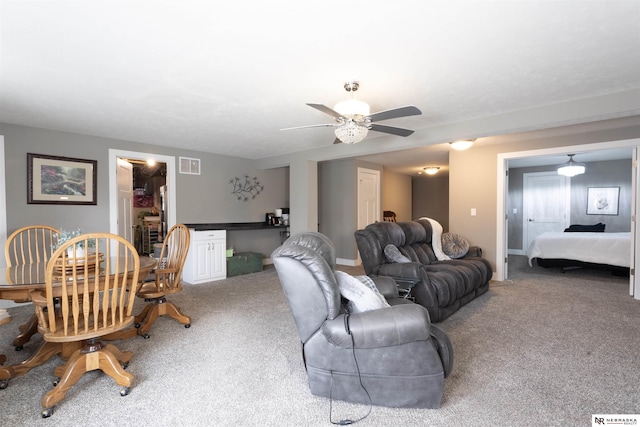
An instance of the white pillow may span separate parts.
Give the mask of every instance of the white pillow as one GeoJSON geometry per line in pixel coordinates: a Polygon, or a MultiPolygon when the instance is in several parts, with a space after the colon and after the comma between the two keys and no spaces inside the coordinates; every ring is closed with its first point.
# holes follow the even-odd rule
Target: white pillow
{"type": "Polygon", "coordinates": [[[335,276],[342,296],[349,301],[349,311],[353,313],[379,309],[381,308],[390,307],[383,295],[377,289],[373,281],[367,276],[362,276],[354,277],[344,272],[336,271],[335,276]]]}

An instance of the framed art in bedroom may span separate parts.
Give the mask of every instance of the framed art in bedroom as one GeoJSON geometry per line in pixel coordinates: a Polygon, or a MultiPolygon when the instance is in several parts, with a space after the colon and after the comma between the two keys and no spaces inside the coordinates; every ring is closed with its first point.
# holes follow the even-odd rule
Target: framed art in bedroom
{"type": "Polygon", "coordinates": [[[619,187],[588,187],[587,202],[587,215],[618,215],[619,197],[619,187]]]}
{"type": "Polygon", "coordinates": [[[28,175],[27,180],[28,204],[52,204],[75,205],[97,205],[97,161],[39,154],[27,153],[27,167],[28,175]]]}

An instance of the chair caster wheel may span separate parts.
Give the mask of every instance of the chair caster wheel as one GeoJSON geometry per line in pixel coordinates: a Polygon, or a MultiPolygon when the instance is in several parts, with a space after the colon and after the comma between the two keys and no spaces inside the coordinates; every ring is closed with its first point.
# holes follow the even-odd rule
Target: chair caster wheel
{"type": "Polygon", "coordinates": [[[136,322],[137,323],[134,323],[135,328],[140,328],[141,324],[136,322]]]}
{"type": "Polygon", "coordinates": [[[0,383],[0,389],[6,389],[6,388],[8,385],[9,380],[7,379],[5,380],[1,380],[0,383]]]}
{"type": "Polygon", "coordinates": [[[23,346],[16,346],[15,349],[15,351],[19,351],[23,350],[23,346]]]}
{"type": "Polygon", "coordinates": [[[54,387],[58,385],[60,381],[61,378],[56,378],[52,383],[54,387]]]}
{"type": "Polygon", "coordinates": [[[130,387],[123,387],[125,388],[121,389],[120,394],[122,396],[127,396],[130,392],[130,387]]]}
{"type": "Polygon", "coordinates": [[[122,368],[125,369],[127,369],[129,365],[129,362],[125,362],[127,363],[122,364],[122,368]]]}
{"type": "Polygon", "coordinates": [[[150,337],[150,335],[148,334],[144,334],[142,335],[144,339],[149,339],[150,337]]]}
{"type": "Polygon", "coordinates": [[[54,407],[50,407],[52,408],[46,408],[41,411],[42,418],[47,418],[53,415],[54,409],[54,407]]]}
{"type": "Polygon", "coordinates": [[[190,328],[191,325],[189,324],[185,324],[184,327],[186,328],[190,328]]]}

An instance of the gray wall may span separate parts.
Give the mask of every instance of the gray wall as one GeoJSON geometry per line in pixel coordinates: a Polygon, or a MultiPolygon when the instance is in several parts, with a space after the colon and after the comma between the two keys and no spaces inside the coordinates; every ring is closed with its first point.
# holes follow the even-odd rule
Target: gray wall
{"type": "MultiPolygon", "coordinates": [[[[44,224],[67,229],[81,229],[85,232],[109,231],[109,212],[108,153],[109,149],[143,152],[177,157],[181,156],[201,159],[201,175],[176,174],[176,222],[181,223],[226,222],[252,222],[263,221],[265,212],[272,212],[277,208],[289,206],[289,177],[288,168],[265,170],[256,169],[252,160],[127,141],[26,127],[0,123],[0,134],[5,136],[5,165],[7,212],[7,233],[24,226],[34,224],[44,224]],[[98,204],[93,206],[27,205],[27,153],[34,153],[97,160],[97,196],[98,204]],[[257,177],[264,186],[264,191],[254,199],[244,202],[239,200],[231,193],[232,187],[228,182],[236,176],[242,178],[245,173],[257,177]]],[[[280,243],[279,234],[274,231],[269,235],[245,235],[248,242],[237,245],[244,250],[252,249],[268,256],[280,243]]]]}
{"type": "MultiPolygon", "coordinates": [[[[601,222],[606,225],[605,232],[625,232],[630,231],[631,223],[631,187],[632,165],[632,159],[585,163],[586,167],[586,172],[571,179],[571,187],[570,224],[595,224],[601,222]],[[587,187],[620,187],[618,215],[586,215],[587,187]]],[[[547,166],[509,169],[509,183],[507,212],[509,212],[508,249],[524,251],[522,239],[523,235],[523,177],[524,173],[555,171],[557,166],[547,166]],[[517,214],[512,213],[514,208],[518,209],[517,214]]]]}
{"type": "Polygon", "coordinates": [[[442,226],[444,232],[449,231],[449,175],[436,175],[431,176],[427,175],[420,175],[412,178],[413,187],[412,198],[412,219],[417,219],[421,217],[428,217],[437,220],[442,226]]]}
{"type": "MultiPolygon", "coordinates": [[[[330,238],[335,245],[337,258],[352,260],[357,259],[357,248],[355,242],[354,234],[357,229],[357,171],[358,167],[381,171],[382,180],[384,175],[381,165],[350,159],[318,163],[318,216],[319,220],[318,231],[330,238]]],[[[379,216],[382,218],[382,208],[379,216]]]]}
{"type": "Polygon", "coordinates": [[[397,221],[408,221],[412,219],[412,178],[407,175],[395,173],[384,169],[382,177],[382,211],[388,210],[395,212],[397,221]]]}

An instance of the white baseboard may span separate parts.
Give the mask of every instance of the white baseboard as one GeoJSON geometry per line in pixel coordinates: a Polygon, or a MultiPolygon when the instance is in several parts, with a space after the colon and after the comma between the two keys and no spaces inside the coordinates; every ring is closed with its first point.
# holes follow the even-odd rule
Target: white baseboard
{"type": "Polygon", "coordinates": [[[508,249],[507,254],[510,255],[526,255],[526,252],[522,249],[508,249]]]}
{"type": "Polygon", "coordinates": [[[360,264],[357,259],[348,259],[336,258],[336,263],[337,265],[354,266],[359,266],[360,264]]]}

